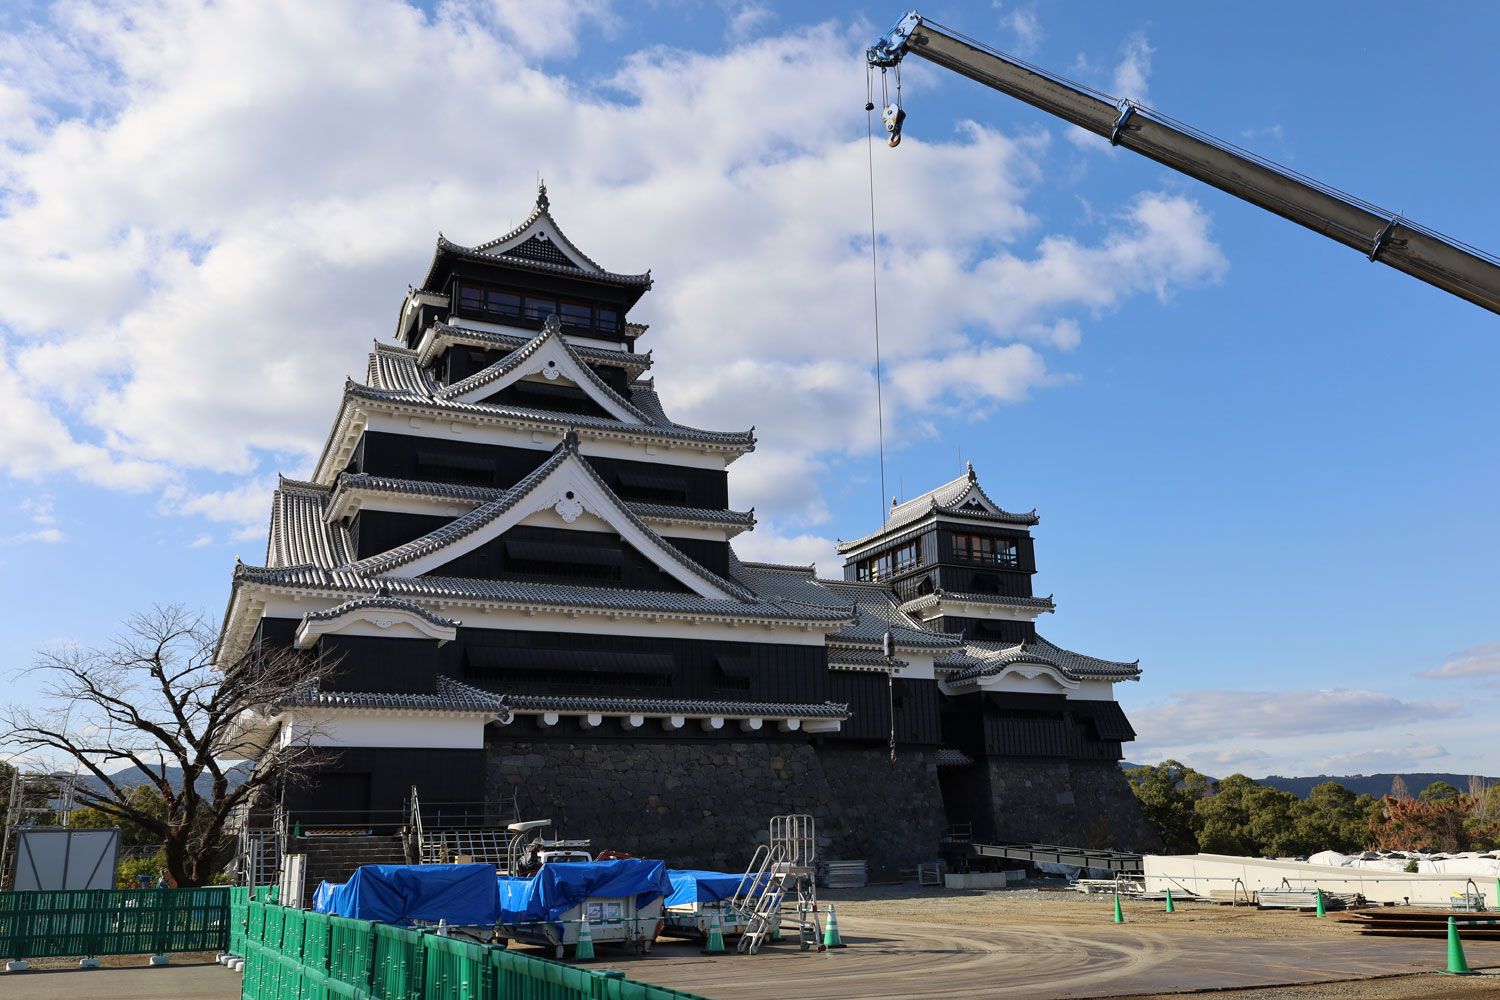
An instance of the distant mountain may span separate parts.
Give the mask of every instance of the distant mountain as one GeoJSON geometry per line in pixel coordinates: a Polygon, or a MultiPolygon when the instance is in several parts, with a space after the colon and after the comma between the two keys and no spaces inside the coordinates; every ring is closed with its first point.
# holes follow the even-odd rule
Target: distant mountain
{"type": "MultiPolygon", "coordinates": [[[[1291,792],[1305,798],[1313,787],[1324,782],[1332,781],[1358,794],[1368,794],[1379,797],[1390,793],[1393,779],[1398,776],[1392,772],[1372,775],[1292,777],[1272,775],[1256,780],[1261,784],[1291,792]]],[[[1438,781],[1445,781],[1461,791],[1467,791],[1469,775],[1446,773],[1432,773],[1414,772],[1400,774],[1410,794],[1416,795],[1429,785],[1438,781]]],[[[1500,783],[1496,778],[1486,778],[1489,782],[1500,783]]]]}
{"type": "MultiPolygon", "coordinates": [[[[155,778],[138,768],[130,767],[110,774],[111,778],[117,786],[124,788],[147,784],[155,784],[155,778]]],[[[243,781],[250,765],[244,763],[232,765],[226,772],[230,787],[234,787],[243,781]]],[[[78,784],[101,793],[104,789],[103,781],[88,775],[81,775],[78,784]]],[[[181,784],[182,777],[182,768],[167,765],[166,774],[169,782],[175,787],[181,784]]],[[[212,778],[203,774],[196,783],[199,793],[205,795],[212,794],[212,778]]]]}
{"type": "MultiPolygon", "coordinates": [[[[1368,794],[1378,797],[1390,794],[1395,772],[1369,775],[1322,775],[1306,777],[1291,777],[1271,775],[1255,780],[1260,784],[1290,792],[1304,799],[1316,785],[1332,781],[1358,794],[1368,794]]],[[[1429,785],[1437,781],[1445,781],[1461,791],[1468,791],[1469,774],[1411,772],[1400,774],[1411,794],[1416,795],[1429,785]]],[[[1143,766],[1122,761],[1121,768],[1127,771],[1143,766]]],[[[1500,778],[1485,778],[1491,783],[1500,784],[1500,778]]]]}

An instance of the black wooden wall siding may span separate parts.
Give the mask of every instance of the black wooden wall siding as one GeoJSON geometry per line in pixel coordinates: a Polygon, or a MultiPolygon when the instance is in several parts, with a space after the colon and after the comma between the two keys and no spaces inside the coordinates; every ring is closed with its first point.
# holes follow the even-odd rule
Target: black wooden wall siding
{"type": "Polygon", "coordinates": [[[974,618],[957,616],[944,616],[931,621],[930,626],[944,632],[961,635],[966,639],[996,642],[1017,643],[1034,641],[1038,635],[1034,622],[974,618]]]}
{"type": "Polygon", "coordinates": [[[327,691],[435,694],[440,650],[434,640],[426,638],[326,635],[319,640],[317,651],[335,663],[332,674],[321,681],[321,687],[327,691]]]}
{"type": "Polygon", "coordinates": [[[901,745],[940,745],[943,737],[939,709],[940,694],[935,681],[896,679],[889,691],[886,674],[869,671],[850,671],[830,670],[829,675],[830,698],[835,701],[849,704],[852,715],[839,734],[841,738],[887,743],[890,736],[890,706],[894,702],[897,742],[901,745]]]}
{"type": "MultiPolygon", "coordinates": [[[[546,451],[427,438],[377,431],[365,432],[351,459],[349,470],[396,478],[510,488],[546,460],[546,451]]],[[[618,495],[628,500],[665,503],[722,511],[728,507],[727,471],[590,456],[587,460],[618,495]]]]}
{"type": "Polygon", "coordinates": [[[401,811],[414,784],[418,787],[425,814],[440,803],[479,804],[484,798],[485,750],[476,749],[382,748],[351,747],[328,752],[332,759],[321,768],[313,787],[288,787],[284,795],[290,822],[301,821],[304,826],[331,825],[357,825],[396,826],[402,823],[401,811]]]}
{"type": "Polygon", "coordinates": [[[588,695],[814,703],[831,700],[827,678],[825,650],[819,646],[796,646],[765,643],[460,628],[458,638],[444,647],[442,671],[479,687],[500,692],[581,696],[588,695]],[[532,652],[556,669],[526,669],[525,657],[532,652]],[[663,671],[669,671],[667,686],[660,683],[663,671]]]}
{"type": "Polygon", "coordinates": [[[990,693],[945,699],[941,710],[945,743],[973,756],[1058,757],[1089,760],[1122,760],[1121,738],[1130,727],[1118,705],[1111,701],[1071,701],[1060,695],[1009,693],[990,693]]]}
{"type": "Polygon", "coordinates": [[[571,384],[554,385],[521,380],[483,399],[484,403],[537,410],[577,414],[606,419],[611,419],[613,415],[582,390],[571,384]]]}

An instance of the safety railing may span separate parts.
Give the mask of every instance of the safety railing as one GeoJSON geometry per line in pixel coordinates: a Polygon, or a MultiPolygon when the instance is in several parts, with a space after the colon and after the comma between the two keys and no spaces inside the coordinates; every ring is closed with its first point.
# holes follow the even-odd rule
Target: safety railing
{"type": "Polygon", "coordinates": [[[287,908],[272,903],[248,901],[243,935],[244,957],[242,996],[246,1000],[280,1000],[287,997],[337,998],[343,1000],[501,1000],[520,997],[529,1000],[698,1000],[694,995],[431,932],[287,908]]]}
{"type": "Polygon", "coordinates": [[[32,891],[0,893],[0,957],[15,959],[56,956],[93,956],[223,950],[230,938],[232,889],[225,887],[179,889],[32,891]]]}

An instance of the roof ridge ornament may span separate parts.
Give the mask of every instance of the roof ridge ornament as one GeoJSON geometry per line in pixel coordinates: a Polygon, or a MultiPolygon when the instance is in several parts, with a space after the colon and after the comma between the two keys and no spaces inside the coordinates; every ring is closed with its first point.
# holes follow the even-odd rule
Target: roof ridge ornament
{"type": "Polygon", "coordinates": [[[536,200],[536,208],[542,211],[547,211],[550,206],[550,201],[547,192],[545,181],[539,178],[538,183],[538,188],[536,200]]]}

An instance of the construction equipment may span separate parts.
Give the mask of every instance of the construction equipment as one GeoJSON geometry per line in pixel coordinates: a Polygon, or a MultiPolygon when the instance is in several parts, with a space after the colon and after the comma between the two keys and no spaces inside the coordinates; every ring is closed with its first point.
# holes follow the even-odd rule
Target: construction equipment
{"type": "Polygon", "coordinates": [[[1015,58],[935,22],[913,11],[865,52],[871,70],[897,70],[895,102],[882,111],[894,147],[899,141],[906,116],[902,106],[898,66],[911,53],[1025,102],[1107,139],[1113,145],[1129,149],[1361,252],[1371,261],[1384,263],[1493,312],[1500,313],[1500,258],[1458,241],[1188,126],[1140,103],[1102,93],[1015,58]]]}
{"type": "Polygon", "coordinates": [[[780,933],[788,923],[796,927],[800,950],[804,951],[822,948],[823,930],[819,923],[816,895],[816,836],[813,816],[806,814],[791,814],[771,818],[767,842],[758,846],[733,896],[732,905],[744,928],[736,949],[743,954],[756,954],[768,938],[780,933]]]}

